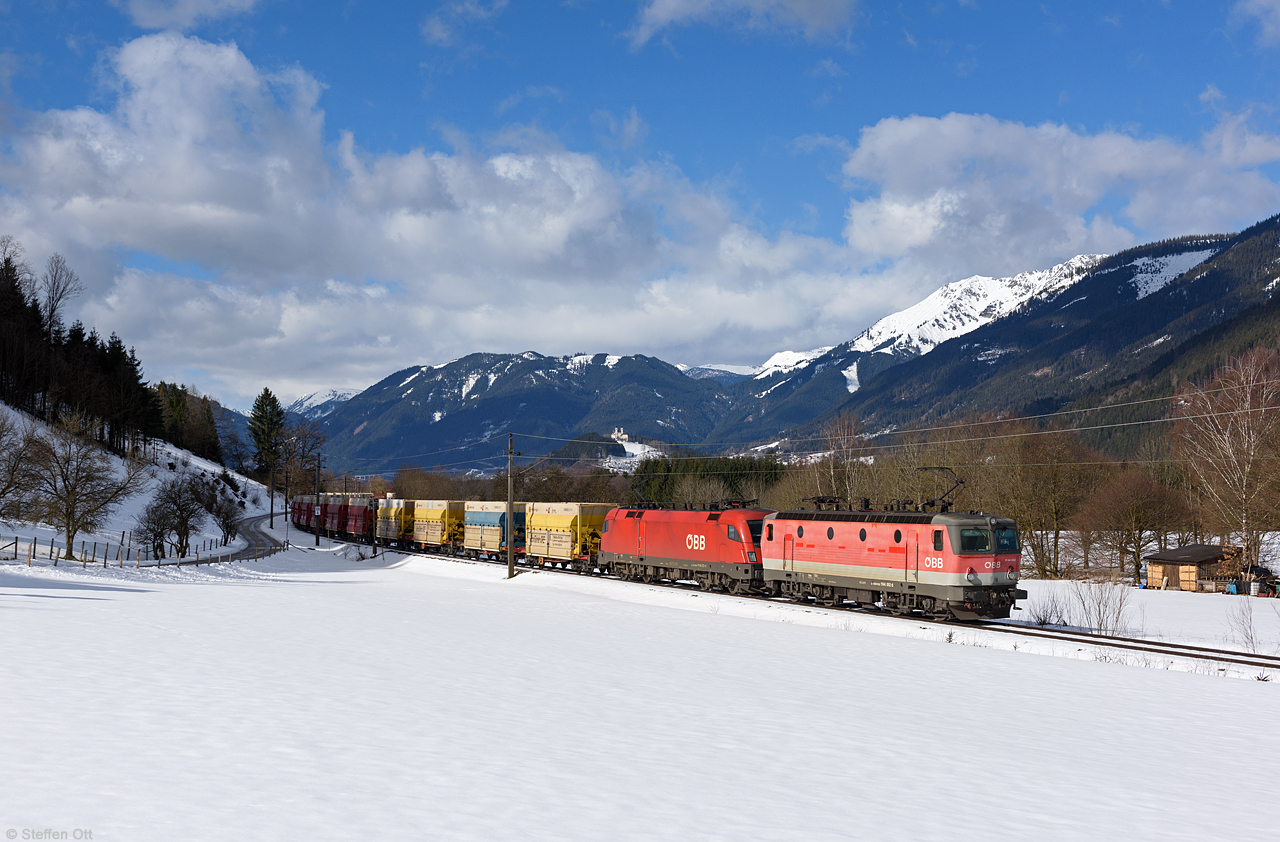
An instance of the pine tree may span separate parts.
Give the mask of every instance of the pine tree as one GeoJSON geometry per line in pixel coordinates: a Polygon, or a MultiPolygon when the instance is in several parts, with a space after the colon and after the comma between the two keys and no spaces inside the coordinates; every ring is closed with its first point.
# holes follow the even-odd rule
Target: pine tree
{"type": "Polygon", "coordinates": [[[268,474],[269,508],[272,529],[274,526],[274,473],[282,455],[283,443],[283,432],[285,425],[285,412],[278,400],[268,388],[264,388],[257,398],[251,411],[248,427],[255,449],[255,458],[259,471],[264,471],[268,474]]]}

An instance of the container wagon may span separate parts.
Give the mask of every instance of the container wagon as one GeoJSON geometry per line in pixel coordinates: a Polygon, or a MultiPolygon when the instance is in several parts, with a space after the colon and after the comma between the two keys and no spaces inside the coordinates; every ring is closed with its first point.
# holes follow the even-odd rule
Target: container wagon
{"type": "Polygon", "coordinates": [[[450,552],[461,546],[465,519],[465,503],[460,501],[418,500],[414,502],[413,523],[413,541],[419,548],[450,552]]]}
{"type": "Polygon", "coordinates": [[[564,502],[560,503],[531,503],[527,505],[525,553],[530,564],[555,565],[589,573],[595,570],[606,517],[612,508],[609,504],[564,502]]]}
{"type": "MultiPolygon", "coordinates": [[[[463,547],[470,557],[494,556],[506,553],[506,502],[465,502],[463,547]]],[[[514,503],[512,532],[514,537],[513,549],[517,555],[524,554],[526,503],[514,503]]]]}

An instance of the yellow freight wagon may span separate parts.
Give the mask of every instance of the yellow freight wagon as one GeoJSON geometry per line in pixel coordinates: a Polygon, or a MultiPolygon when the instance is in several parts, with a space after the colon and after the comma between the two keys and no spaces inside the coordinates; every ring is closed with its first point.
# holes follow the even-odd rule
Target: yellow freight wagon
{"type": "Polygon", "coordinates": [[[414,527],[413,518],[413,501],[389,497],[379,502],[377,528],[376,534],[379,542],[385,546],[412,540],[414,527]]]}
{"type": "Polygon", "coordinates": [[[606,515],[613,508],[610,504],[587,503],[530,503],[527,510],[526,554],[530,559],[539,558],[544,563],[580,561],[575,567],[582,567],[589,572],[600,545],[600,540],[606,515]]]}
{"type": "Polygon", "coordinates": [[[440,547],[456,545],[462,534],[465,516],[465,503],[460,501],[416,500],[414,504],[413,521],[413,542],[420,546],[440,547]]]}

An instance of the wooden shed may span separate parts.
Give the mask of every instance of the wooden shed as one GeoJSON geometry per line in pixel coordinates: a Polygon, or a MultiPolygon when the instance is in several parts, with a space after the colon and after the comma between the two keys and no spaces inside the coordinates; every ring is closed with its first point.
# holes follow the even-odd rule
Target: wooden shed
{"type": "Polygon", "coordinates": [[[1147,566],[1147,587],[1174,590],[1211,592],[1222,590],[1226,581],[1238,570],[1241,548],[1232,546],[1206,545],[1190,545],[1144,556],[1147,566]]]}

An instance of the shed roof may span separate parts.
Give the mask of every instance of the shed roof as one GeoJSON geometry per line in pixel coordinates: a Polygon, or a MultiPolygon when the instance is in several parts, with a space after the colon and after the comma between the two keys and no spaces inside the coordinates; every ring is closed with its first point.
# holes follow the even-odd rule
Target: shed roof
{"type": "Polygon", "coordinates": [[[1191,564],[1197,564],[1222,561],[1225,556],[1224,547],[1217,545],[1208,545],[1194,544],[1144,556],[1144,560],[1157,562],[1191,564]]]}

